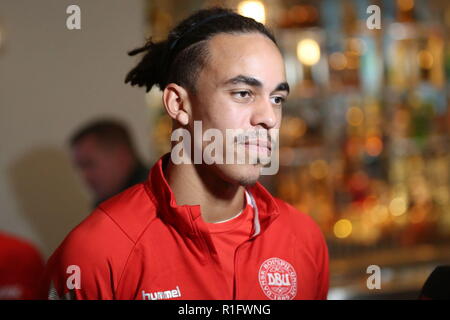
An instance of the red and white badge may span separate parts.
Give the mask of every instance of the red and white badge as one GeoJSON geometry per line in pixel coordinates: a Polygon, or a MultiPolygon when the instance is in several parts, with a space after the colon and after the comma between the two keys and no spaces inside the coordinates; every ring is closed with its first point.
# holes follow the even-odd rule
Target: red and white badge
{"type": "Polygon", "coordinates": [[[276,257],[267,259],[263,262],[259,270],[259,280],[262,290],[269,299],[274,300],[290,300],[294,299],[297,293],[297,277],[296,272],[292,265],[286,261],[276,257]]]}

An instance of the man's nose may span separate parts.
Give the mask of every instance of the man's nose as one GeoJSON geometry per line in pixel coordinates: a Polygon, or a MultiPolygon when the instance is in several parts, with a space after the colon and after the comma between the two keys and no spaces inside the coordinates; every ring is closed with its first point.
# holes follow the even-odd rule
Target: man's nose
{"type": "Polygon", "coordinates": [[[251,120],[251,126],[257,126],[259,125],[267,129],[270,129],[276,126],[277,122],[277,117],[273,106],[269,99],[264,99],[259,102],[254,110],[251,120]]]}

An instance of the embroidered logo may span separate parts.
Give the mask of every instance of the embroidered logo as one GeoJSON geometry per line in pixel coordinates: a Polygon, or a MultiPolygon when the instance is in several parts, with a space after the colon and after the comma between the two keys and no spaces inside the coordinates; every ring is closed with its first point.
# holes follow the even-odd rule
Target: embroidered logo
{"type": "Polygon", "coordinates": [[[170,299],[177,298],[181,297],[181,292],[178,285],[176,288],[171,290],[152,292],[147,293],[143,289],[142,292],[142,300],[157,300],[170,299]]]}
{"type": "Polygon", "coordinates": [[[283,259],[274,257],[268,259],[263,262],[259,270],[259,282],[263,291],[268,298],[272,300],[291,300],[297,295],[297,277],[296,272],[292,265],[283,259]]]}

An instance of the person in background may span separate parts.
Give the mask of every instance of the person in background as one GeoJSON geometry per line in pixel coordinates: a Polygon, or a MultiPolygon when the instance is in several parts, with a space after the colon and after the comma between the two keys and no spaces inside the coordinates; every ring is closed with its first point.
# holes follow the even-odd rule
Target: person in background
{"type": "Polygon", "coordinates": [[[0,300],[31,300],[38,299],[42,297],[40,282],[44,273],[44,262],[40,253],[32,244],[15,236],[10,235],[0,231],[0,300]]]}
{"type": "Polygon", "coordinates": [[[93,208],[105,200],[135,184],[139,183],[147,178],[148,170],[139,158],[131,140],[130,135],[125,125],[115,120],[97,120],[83,127],[73,134],[70,141],[72,157],[76,167],[79,168],[83,178],[94,194],[94,201],[93,208]]]}

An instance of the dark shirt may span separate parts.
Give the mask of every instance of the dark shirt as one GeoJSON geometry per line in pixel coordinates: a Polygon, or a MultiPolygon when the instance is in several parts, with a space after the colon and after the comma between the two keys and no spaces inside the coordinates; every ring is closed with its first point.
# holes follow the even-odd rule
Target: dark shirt
{"type": "MultiPolygon", "coordinates": [[[[149,168],[145,166],[140,162],[138,162],[135,168],[130,175],[127,180],[125,184],[119,189],[117,193],[119,193],[132,186],[146,180],[149,172],[149,168]]],[[[102,202],[113,196],[114,195],[110,195],[110,196],[99,199],[96,199],[93,206],[95,208],[102,202]]]]}

